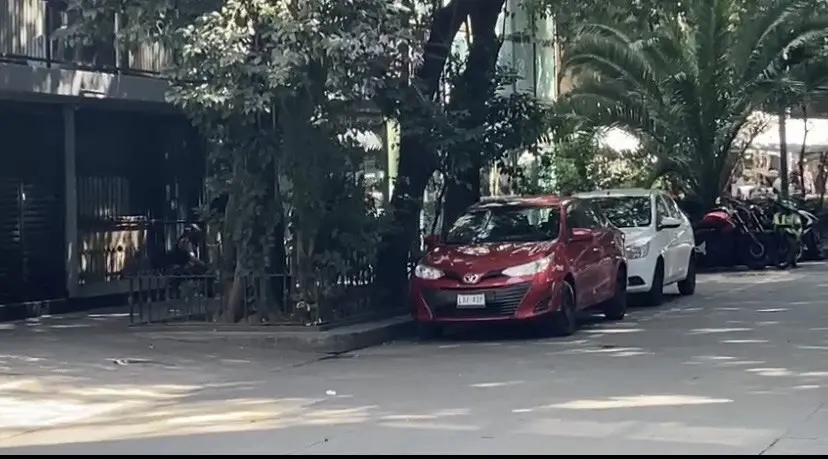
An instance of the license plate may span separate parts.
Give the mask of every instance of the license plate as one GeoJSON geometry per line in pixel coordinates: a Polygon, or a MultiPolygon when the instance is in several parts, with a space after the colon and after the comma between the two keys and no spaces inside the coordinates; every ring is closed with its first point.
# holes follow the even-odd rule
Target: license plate
{"type": "Polygon", "coordinates": [[[457,299],[457,307],[460,308],[466,309],[485,308],[486,303],[485,294],[458,294],[457,299]]]}

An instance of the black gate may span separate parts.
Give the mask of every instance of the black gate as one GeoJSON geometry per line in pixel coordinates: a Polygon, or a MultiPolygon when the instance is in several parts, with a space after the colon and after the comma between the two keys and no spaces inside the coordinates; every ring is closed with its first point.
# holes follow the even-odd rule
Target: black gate
{"type": "Polygon", "coordinates": [[[189,221],[195,218],[194,209],[200,202],[205,161],[199,140],[184,116],[165,113],[104,109],[85,107],[76,112],[78,216],[79,280],[81,285],[109,283],[121,281],[128,266],[135,263],[135,259],[164,249],[150,245],[171,245],[184,225],[154,225],[149,222],[189,221]]]}
{"type": "Polygon", "coordinates": [[[9,102],[3,101],[0,105],[0,304],[64,298],[66,294],[64,210],[65,196],[63,170],[63,121],[60,107],[53,105],[9,102]]]}

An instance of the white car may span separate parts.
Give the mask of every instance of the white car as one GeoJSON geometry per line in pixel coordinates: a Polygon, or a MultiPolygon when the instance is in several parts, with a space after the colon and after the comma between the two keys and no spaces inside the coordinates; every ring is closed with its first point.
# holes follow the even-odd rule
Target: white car
{"type": "Polygon", "coordinates": [[[662,304],[664,286],[676,283],[681,295],[691,295],[695,292],[696,272],[693,258],[695,245],[693,229],[689,219],[670,196],[658,190],[640,189],[611,189],[578,194],[579,199],[590,200],[594,207],[602,211],[609,221],[625,233],[626,256],[628,261],[628,292],[646,296],[645,301],[650,305],[662,304]]]}

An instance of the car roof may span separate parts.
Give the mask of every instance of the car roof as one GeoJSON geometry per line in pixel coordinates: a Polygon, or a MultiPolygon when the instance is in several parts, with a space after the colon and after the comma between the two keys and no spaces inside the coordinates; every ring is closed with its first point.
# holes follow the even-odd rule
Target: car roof
{"type": "Polygon", "coordinates": [[[472,207],[502,206],[504,205],[525,206],[560,206],[566,203],[569,198],[561,197],[554,195],[539,195],[535,196],[503,196],[485,197],[479,202],[472,207]]]}
{"type": "Polygon", "coordinates": [[[640,188],[618,188],[614,189],[598,190],[589,192],[577,193],[575,196],[579,198],[586,199],[604,197],[645,197],[653,195],[655,193],[660,193],[659,190],[640,188]]]}

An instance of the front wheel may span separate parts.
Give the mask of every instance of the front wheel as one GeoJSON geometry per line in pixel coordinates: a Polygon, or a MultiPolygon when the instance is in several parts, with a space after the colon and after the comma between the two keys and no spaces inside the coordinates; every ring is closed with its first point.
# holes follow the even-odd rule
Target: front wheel
{"type": "Polygon", "coordinates": [[[627,277],[624,271],[619,270],[617,276],[614,296],[603,306],[603,312],[607,320],[616,321],[624,319],[627,311],[627,277]]]}
{"type": "Polygon", "coordinates": [[[656,265],[653,276],[650,290],[644,294],[644,301],[647,306],[658,306],[662,304],[664,300],[664,264],[663,259],[659,258],[656,265]]]}
{"type": "Polygon", "coordinates": [[[685,296],[693,295],[695,291],[696,285],[696,264],[693,256],[690,256],[688,263],[688,267],[686,277],[682,280],[677,283],[677,285],[680,295],[685,296]]]}
{"type": "Polygon", "coordinates": [[[575,293],[572,285],[568,282],[564,282],[562,291],[560,307],[549,319],[548,327],[547,329],[553,336],[564,337],[572,335],[577,330],[576,303],[575,293]]]}

